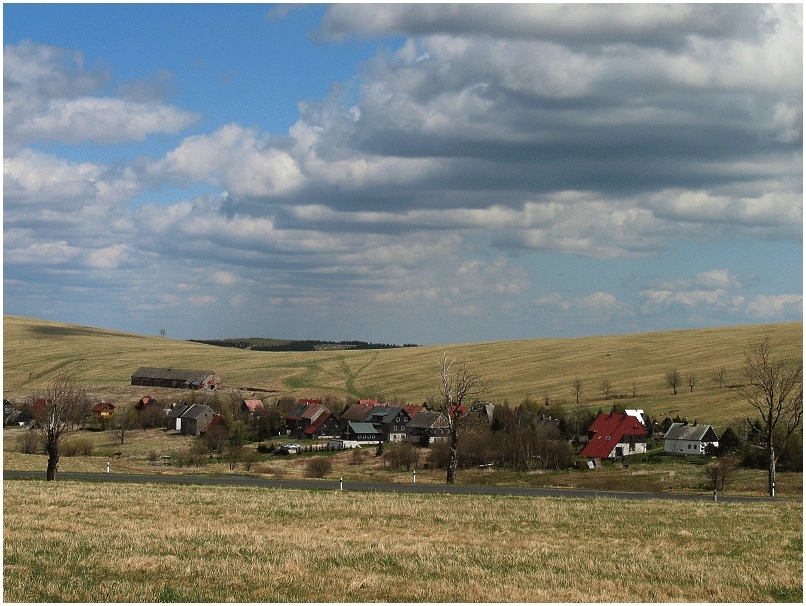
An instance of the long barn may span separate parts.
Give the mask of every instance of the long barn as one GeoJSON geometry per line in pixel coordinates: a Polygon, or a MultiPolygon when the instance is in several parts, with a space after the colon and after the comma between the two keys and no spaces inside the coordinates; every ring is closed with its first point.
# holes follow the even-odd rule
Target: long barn
{"type": "Polygon", "coordinates": [[[188,389],[200,389],[215,390],[221,386],[221,381],[214,371],[171,368],[140,367],[131,375],[131,385],[149,386],[188,389]]]}

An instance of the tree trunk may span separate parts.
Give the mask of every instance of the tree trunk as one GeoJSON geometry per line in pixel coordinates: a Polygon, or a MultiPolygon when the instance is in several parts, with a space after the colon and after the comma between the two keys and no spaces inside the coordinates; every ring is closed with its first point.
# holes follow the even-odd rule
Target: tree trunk
{"type": "Polygon", "coordinates": [[[458,440],[458,433],[455,431],[450,431],[450,440],[448,460],[446,482],[449,484],[455,484],[456,474],[456,470],[458,466],[457,446],[458,440]]]}
{"type": "Polygon", "coordinates": [[[57,473],[60,455],[57,441],[48,438],[47,445],[48,459],[46,477],[47,481],[54,481],[57,473]]]}
{"type": "Polygon", "coordinates": [[[768,481],[769,494],[771,497],[775,497],[775,487],[776,471],[777,457],[775,453],[775,449],[773,445],[768,446],[769,456],[768,481]]]}

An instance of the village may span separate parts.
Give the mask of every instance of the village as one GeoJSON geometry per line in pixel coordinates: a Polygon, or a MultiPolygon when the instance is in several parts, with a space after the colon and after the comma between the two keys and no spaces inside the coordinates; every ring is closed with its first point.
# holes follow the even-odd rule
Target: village
{"type": "MultiPolygon", "coordinates": [[[[506,466],[521,470],[566,468],[574,465],[592,469],[600,467],[603,461],[623,461],[627,465],[631,457],[648,453],[648,441],[657,449],[662,440],[664,455],[685,456],[715,455],[719,450],[719,438],[711,425],[685,419],[654,421],[640,409],[615,409],[571,415],[548,402],[530,407],[520,406],[513,410],[507,405],[479,402],[445,411],[435,409],[433,402],[413,403],[380,402],[375,399],[359,399],[334,412],[332,403],[316,399],[279,399],[270,404],[258,398],[240,398],[238,390],[221,399],[222,381],[215,371],[142,367],[133,372],[130,385],[188,391],[189,397],[172,398],[169,404],[147,393],[132,406],[102,401],[89,406],[89,426],[123,432],[138,427],[159,427],[178,434],[203,438],[211,451],[222,451],[226,445],[258,442],[259,452],[284,455],[316,450],[338,450],[373,447],[380,451],[388,444],[438,448],[448,442],[450,423],[461,421],[473,439],[463,439],[460,465],[480,467],[506,466]]],[[[7,402],[4,419],[6,425],[18,419],[19,412],[7,402]]],[[[43,401],[35,401],[33,407],[45,405],[43,401]]],[[[34,423],[23,418],[18,424],[34,423]]]]}

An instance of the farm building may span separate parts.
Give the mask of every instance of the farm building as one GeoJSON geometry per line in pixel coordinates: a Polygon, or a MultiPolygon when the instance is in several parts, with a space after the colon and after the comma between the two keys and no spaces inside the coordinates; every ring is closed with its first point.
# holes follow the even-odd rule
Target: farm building
{"type": "Polygon", "coordinates": [[[580,454],[591,459],[616,458],[646,452],[646,445],[647,431],[639,418],[627,414],[611,413],[601,413],[589,428],[588,442],[580,454]]]}
{"type": "Polygon", "coordinates": [[[181,425],[180,430],[181,434],[186,435],[200,435],[216,424],[221,417],[209,406],[197,404],[193,404],[183,411],[179,419],[181,425]]]}
{"type": "Polygon", "coordinates": [[[718,449],[719,444],[717,435],[710,425],[700,424],[680,423],[673,423],[664,436],[664,454],[681,455],[705,455],[708,445],[718,449]]]}
{"type": "Polygon", "coordinates": [[[177,431],[181,431],[181,416],[190,406],[186,404],[176,403],[171,405],[171,409],[167,412],[167,416],[172,420],[173,428],[177,431]]]}
{"type": "Polygon", "coordinates": [[[202,389],[215,390],[221,386],[221,380],[213,371],[169,368],[140,367],[131,377],[131,385],[151,386],[172,388],[193,389],[202,389]]]}

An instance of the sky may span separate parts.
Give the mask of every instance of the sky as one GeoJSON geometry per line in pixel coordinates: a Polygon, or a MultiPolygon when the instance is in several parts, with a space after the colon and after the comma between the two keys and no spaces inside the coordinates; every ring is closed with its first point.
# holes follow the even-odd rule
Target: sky
{"type": "Polygon", "coordinates": [[[803,4],[463,4],[239,4],[5,4],[3,8],[4,59],[3,184],[3,313],[182,339],[257,337],[437,344],[610,334],[803,320],[803,4]]]}

